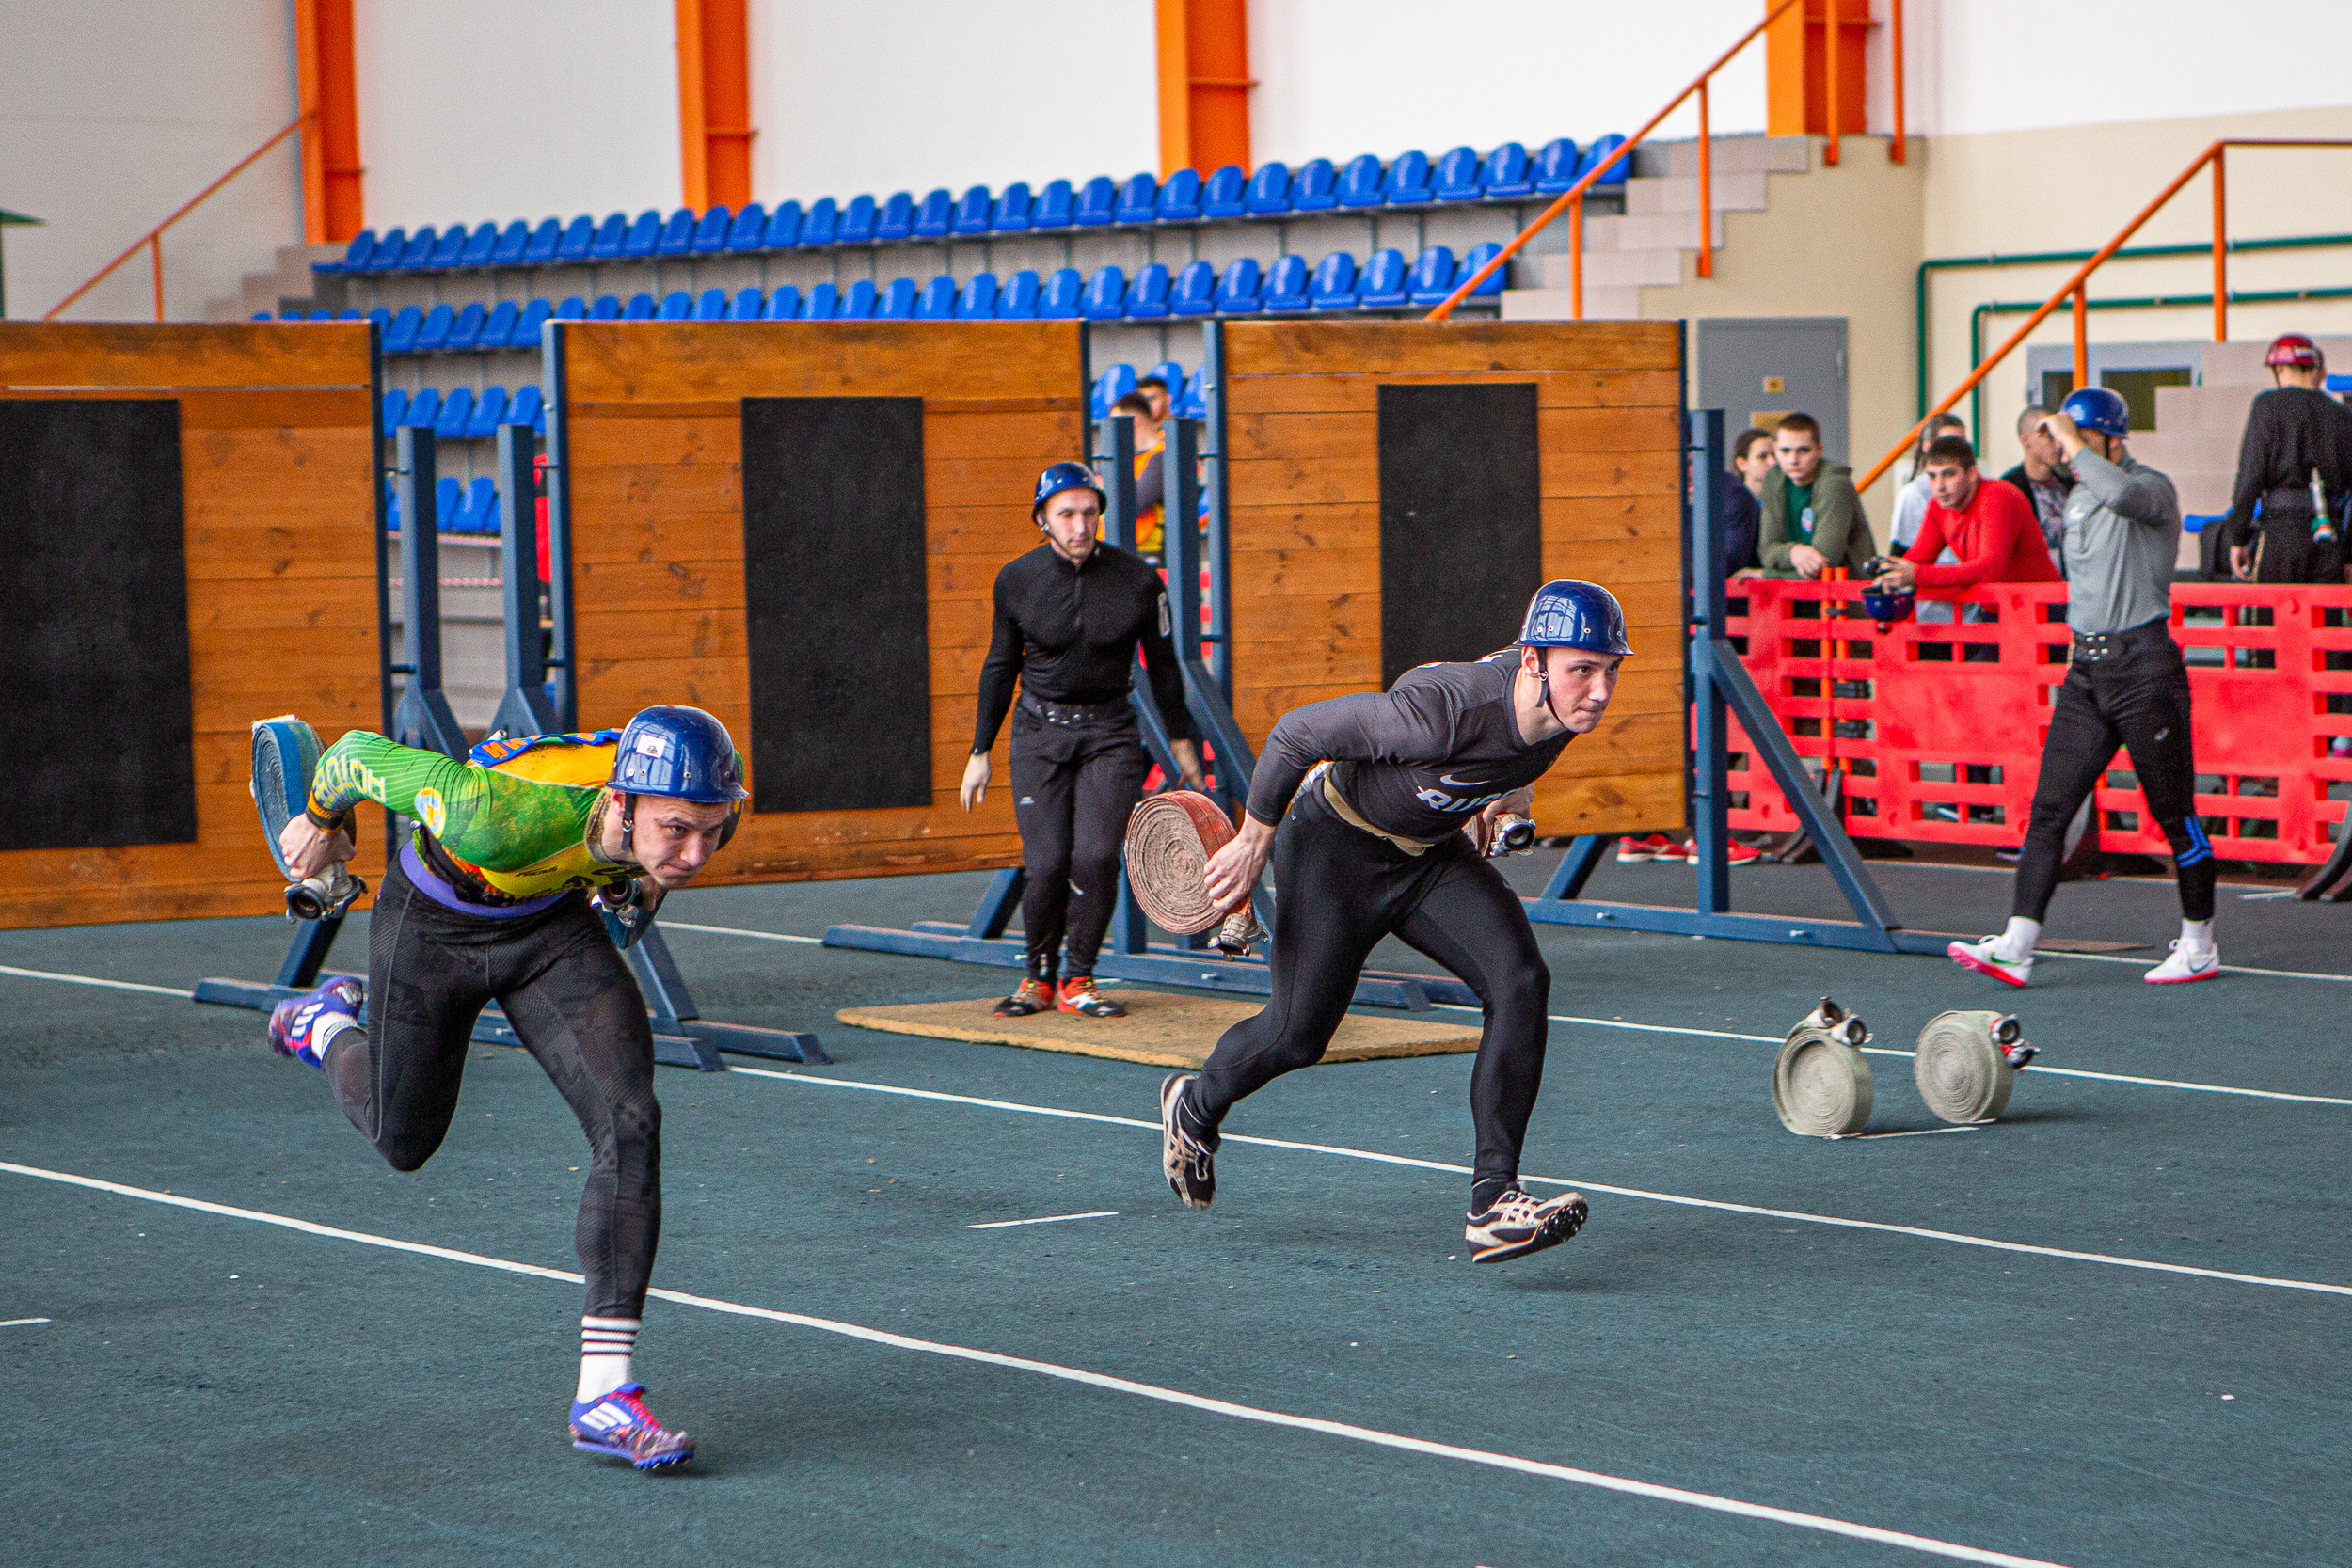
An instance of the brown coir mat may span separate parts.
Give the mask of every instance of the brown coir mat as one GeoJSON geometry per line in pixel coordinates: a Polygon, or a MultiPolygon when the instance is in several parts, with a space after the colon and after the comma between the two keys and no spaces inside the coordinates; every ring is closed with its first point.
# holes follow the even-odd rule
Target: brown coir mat
{"type": "MultiPolygon", "coordinates": [[[[1225,1029],[1263,1009],[1263,1001],[1154,991],[1120,987],[1104,992],[1129,1009],[1126,1018],[1096,1019],[1050,1011],[1014,1020],[991,1015],[997,998],[845,1008],[835,1015],[842,1023],[864,1029],[1070,1053],[1173,1068],[1200,1068],[1225,1029]]],[[[1479,1029],[1432,1022],[1424,1015],[1351,1016],[1343,1020],[1324,1060],[1350,1061],[1476,1051],[1479,1029]]]]}

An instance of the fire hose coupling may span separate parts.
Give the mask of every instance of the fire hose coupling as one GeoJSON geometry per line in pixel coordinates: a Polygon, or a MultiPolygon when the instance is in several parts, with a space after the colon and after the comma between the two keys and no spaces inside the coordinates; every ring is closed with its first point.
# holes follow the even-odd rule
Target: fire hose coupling
{"type": "Polygon", "coordinates": [[[1516,814],[1508,814],[1498,818],[1486,850],[1487,858],[1529,853],[1534,846],[1537,828],[1532,818],[1516,814]]]}

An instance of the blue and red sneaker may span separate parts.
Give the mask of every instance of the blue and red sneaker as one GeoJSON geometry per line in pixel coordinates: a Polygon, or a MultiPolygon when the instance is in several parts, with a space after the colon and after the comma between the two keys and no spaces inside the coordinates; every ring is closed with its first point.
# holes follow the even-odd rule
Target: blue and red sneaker
{"type": "Polygon", "coordinates": [[[278,1054],[293,1056],[323,1070],[326,1048],[343,1028],[356,1025],[365,994],[363,983],[349,975],[332,976],[303,996],[286,999],[274,1007],[268,1025],[269,1044],[278,1054]]]}
{"type": "Polygon", "coordinates": [[[596,1400],[572,1403],[570,1428],[575,1449],[624,1459],[640,1470],[688,1463],[695,1456],[691,1441],[684,1433],[666,1430],[644,1405],[643,1386],[632,1381],[596,1400]]]}

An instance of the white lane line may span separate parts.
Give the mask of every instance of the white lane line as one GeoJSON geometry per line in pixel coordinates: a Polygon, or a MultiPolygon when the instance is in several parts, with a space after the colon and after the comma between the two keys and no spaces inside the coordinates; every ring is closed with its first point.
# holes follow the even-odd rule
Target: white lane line
{"type": "Polygon", "coordinates": [[[1012,1227],[1101,1217],[1117,1217],[1117,1211],[1099,1211],[1080,1213],[1064,1214],[999,1222],[992,1222],[969,1225],[967,1228],[977,1230],[1012,1227]]]}
{"type": "Polygon", "coordinates": [[[192,990],[116,980],[64,973],[51,972],[0,965],[0,974],[174,996],[185,1000],[192,996],[192,990]]]}
{"type": "MultiPolygon", "coordinates": [[[[1524,1181],[1713,1211],[1898,1235],[1988,1249],[2259,1286],[2352,1297],[2352,1285],[2270,1276],[2114,1255],[2079,1251],[1905,1225],[1786,1210],[1576,1180],[1522,1175],[1524,1181]]],[[[1159,1132],[1156,1121],[843,1079],[834,1079],[730,1065],[730,1072],[831,1088],[864,1091],[1159,1132]]],[[[1323,1144],[1225,1133],[1225,1142],[1313,1153],[1463,1176],[1474,1175],[1471,1166],[1323,1144]]]]}
{"type": "Polygon", "coordinates": [[[731,936],[791,943],[823,946],[822,939],[788,934],[691,923],[673,920],[661,920],[658,923],[665,928],[731,936]]]}
{"type": "MultiPolygon", "coordinates": [[[[2001,1568],[2064,1568],[2059,1564],[1835,1518],[1502,1453],[1426,1440],[1346,1423],[1220,1400],[1077,1368],[906,1336],[853,1323],[657,1288],[647,1294],[681,1306],[816,1330],[873,1344],[1030,1373],[1258,1424],[1303,1431],[1411,1453],[1557,1480],[1595,1488],[2001,1568]]],[[[578,1284],[582,1275],[479,1254],[435,1246],[2,1161],[0,1171],[295,1230],[312,1235],[437,1258],[477,1267],[578,1284]]]]}
{"type": "Polygon", "coordinates": [[[52,1320],[46,1317],[33,1317],[13,1320],[0,1321],[0,1328],[43,1324],[50,1323],[52,1320]]]}
{"type": "MultiPolygon", "coordinates": [[[[2223,964],[2220,973],[2352,984],[2352,974],[2313,972],[2298,972],[2223,964]]],[[[2086,961],[2153,967],[2149,959],[2106,955],[2062,952],[2036,949],[2035,958],[2051,958],[2086,961]]]]}

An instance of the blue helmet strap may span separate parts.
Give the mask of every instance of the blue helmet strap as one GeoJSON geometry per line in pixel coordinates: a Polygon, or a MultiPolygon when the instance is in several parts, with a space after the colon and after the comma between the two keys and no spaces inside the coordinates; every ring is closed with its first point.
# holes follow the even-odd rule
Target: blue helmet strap
{"type": "Polygon", "coordinates": [[[1535,650],[1538,662],[1539,691],[1545,706],[1565,728],[1567,724],[1565,717],[1559,714],[1549,689],[1548,667],[1549,648],[1538,646],[1535,650]]]}

